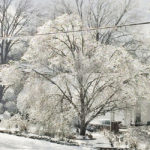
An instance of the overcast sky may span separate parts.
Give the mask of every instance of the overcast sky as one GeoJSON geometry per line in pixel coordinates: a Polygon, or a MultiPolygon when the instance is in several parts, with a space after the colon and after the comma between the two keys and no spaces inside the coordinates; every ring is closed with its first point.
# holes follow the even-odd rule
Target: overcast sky
{"type": "MultiPolygon", "coordinates": [[[[150,0],[133,0],[133,2],[137,4],[136,9],[138,12],[137,13],[141,14],[144,18],[143,17],[144,21],[147,17],[150,18],[150,0]]],[[[56,0],[31,0],[34,2],[32,3],[39,4],[36,6],[42,7],[40,6],[45,7],[43,6],[47,7],[51,3],[56,0]]],[[[140,20],[142,19],[140,18],[139,18],[140,20]]]]}
{"type": "MultiPolygon", "coordinates": [[[[138,4],[139,8],[139,12],[136,13],[140,14],[141,17],[138,19],[141,21],[150,21],[150,0],[139,0],[139,6],[138,4]]],[[[142,30],[139,30],[139,32],[148,38],[150,38],[150,25],[145,25],[140,28],[142,30]]],[[[138,0],[134,0],[136,1],[138,0]]]]}

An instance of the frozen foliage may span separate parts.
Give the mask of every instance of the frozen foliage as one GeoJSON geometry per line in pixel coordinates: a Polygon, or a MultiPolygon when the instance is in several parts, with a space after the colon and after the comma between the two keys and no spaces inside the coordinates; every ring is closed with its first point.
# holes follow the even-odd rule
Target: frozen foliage
{"type": "Polygon", "coordinates": [[[33,77],[29,77],[24,86],[24,88],[19,95],[17,101],[17,105],[22,114],[29,114],[30,121],[34,124],[38,124],[39,132],[55,134],[61,132],[65,135],[65,132],[69,132],[69,124],[68,120],[71,120],[71,116],[70,114],[71,110],[67,109],[67,105],[66,107],[61,105],[61,96],[57,95],[54,95],[53,90],[52,91],[53,87],[47,82],[35,76],[33,77]]]}
{"type": "Polygon", "coordinates": [[[3,100],[8,100],[8,101],[16,99],[14,98],[15,96],[15,92],[13,88],[8,88],[6,92],[5,92],[3,96],[3,100]]]}
{"type": "Polygon", "coordinates": [[[6,120],[11,118],[11,116],[9,112],[7,111],[5,111],[3,115],[3,118],[6,119],[6,120]]]}
{"type": "Polygon", "coordinates": [[[2,81],[2,84],[6,86],[10,86],[15,85],[15,86],[19,84],[20,84],[20,83],[22,80],[23,74],[19,68],[17,68],[17,65],[12,63],[13,64],[10,64],[2,66],[0,74],[0,77],[2,81]]]}
{"type": "Polygon", "coordinates": [[[127,138],[132,147],[134,147],[134,146],[138,148],[136,149],[143,150],[149,150],[150,146],[150,142],[149,144],[150,138],[150,133],[149,135],[150,127],[148,126],[144,126],[140,127],[130,128],[129,127],[128,132],[125,136],[126,140],[127,138]]]}
{"type": "Polygon", "coordinates": [[[10,115],[8,112],[5,112],[3,116],[4,117],[4,121],[3,119],[1,123],[0,122],[0,127],[7,129],[10,129],[15,131],[19,130],[17,131],[23,132],[27,131],[28,125],[28,124],[27,120],[23,120],[21,116],[18,114],[17,114],[10,118],[9,114],[10,115]],[[7,114],[7,118],[6,116],[7,114]]]}
{"type": "Polygon", "coordinates": [[[1,66],[0,77],[1,81],[1,85],[5,88],[4,89],[1,94],[2,96],[1,103],[3,104],[3,108],[11,113],[15,113],[17,112],[16,101],[18,94],[21,91],[26,78],[26,76],[19,67],[19,64],[17,63],[9,63],[11,64],[3,65],[1,66]]]}

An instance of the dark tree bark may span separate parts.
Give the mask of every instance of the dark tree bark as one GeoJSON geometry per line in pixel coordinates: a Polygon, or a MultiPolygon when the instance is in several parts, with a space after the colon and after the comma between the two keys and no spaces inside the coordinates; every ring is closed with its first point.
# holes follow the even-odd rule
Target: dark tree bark
{"type": "Polygon", "coordinates": [[[0,85],[0,102],[2,102],[2,100],[4,93],[5,86],[0,85]]]}
{"type": "MultiPolygon", "coordinates": [[[[83,94],[80,94],[81,98],[82,96],[81,103],[81,109],[80,122],[80,135],[85,136],[86,130],[86,117],[85,119],[86,115],[85,109],[86,107],[85,106],[85,102],[83,98],[83,94]]],[[[81,89],[81,91],[82,91],[82,90],[81,89]]]]}
{"type": "Polygon", "coordinates": [[[80,131],[80,135],[85,136],[86,132],[86,127],[84,122],[81,123],[80,131]]]}

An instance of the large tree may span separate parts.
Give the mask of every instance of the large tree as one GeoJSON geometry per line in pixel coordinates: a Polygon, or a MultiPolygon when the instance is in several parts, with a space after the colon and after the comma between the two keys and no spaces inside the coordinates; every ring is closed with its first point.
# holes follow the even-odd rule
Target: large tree
{"type": "Polygon", "coordinates": [[[85,135],[87,125],[95,118],[108,112],[123,109],[126,105],[123,104],[136,100],[136,94],[132,85],[135,77],[140,74],[141,65],[135,60],[122,48],[118,48],[113,46],[109,46],[103,45],[96,41],[91,32],[75,32],[67,33],[65,31],[74,30],[79,30],[84,28],[81,18],[76,15],[72,14],[73,15],[64,15],[59,17],[55,20],[47,23],[39,29],[39,33],[56,32],[65,32],[64,34],[57,34],[49,35],[41,37],[36,37],[32,39],[30,48],[22,59],[34,65],[33,72],[42,77],[56,88],[52,89],[53,93],[62,96],[63,102],[67,101],[76,113],[73,115],[78,116],[80,126],[80,134],[85,135]],[[135,65],[139,65],[139,68],[136,68],[135,65]],[[44,70],[40,68],[45,68],[44,70]]]}

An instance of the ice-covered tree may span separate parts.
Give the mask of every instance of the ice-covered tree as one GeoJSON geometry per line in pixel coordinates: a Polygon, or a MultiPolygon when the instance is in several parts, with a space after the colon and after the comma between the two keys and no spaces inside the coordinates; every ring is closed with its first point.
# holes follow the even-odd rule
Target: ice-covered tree
{"type": "Polygon", "coordinates": [[[80,17],[74,14],[70,15],[64,15],[57,18],[56,20],[47,22],[46,24],[39,29],[39,33],[56,32],[64,32],[64,34],[60,33],[43,36],[36,37],[32,39],[30,47],[26,54],[24,55],[23,59],[34,66],[33,71],[34,72],[45,80],[47,80],[54,88],[51,89],[55,95],[61,95],[63,99],[63,102],[67,101],[67,102],[77,114],[73,114],[77,116],[79,120],[80,126],[80,134],[85,135],[87,125],[95,118],[108,112],[113,111],[124,108],[126,103],[131,103],[137,98],[135,93],[131,90],[134,84],[135,77],[139,75],[142,69],[142,65],[135,60],[121,47],[120,48],[108,45],[103,45],[96,41],[93,37],[93,32],[76,32],[66,33],[70,30],[76,31],[84,28],[84,25],[80,19],[80,17]],[[128,84],[132,82],[133,84],[128,84]]]}

